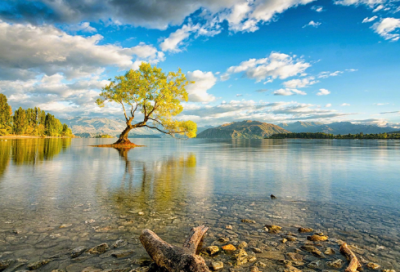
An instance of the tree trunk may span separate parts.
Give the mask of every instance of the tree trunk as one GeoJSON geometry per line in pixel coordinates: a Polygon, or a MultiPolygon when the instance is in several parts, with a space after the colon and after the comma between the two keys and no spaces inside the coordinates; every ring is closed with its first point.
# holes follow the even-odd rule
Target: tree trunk
{"type": "Polygon", "coordinates": [[[124,131],[120,134],[119,139],[113,144],[119,144],[123,145],[125,144],[129,145],[133,143],[128,140],[129,132],[133,129],[129,126],[127,126],[124,131]]]}
{"type": "Polygon", "coordinates": [[[142,244],[150,256],[158,266],[166,269],[171,272],[178,272],[182,271],[189,272],[208,272],[210,271],[203,258],[197,255],[196,252],[198,246],[208,228],[204,226],[198,226],[200,227],[193,228],[191,234],[184,244],[182,248],[177,247],[169,244],[164,241],[153,232],[147,229],[143,231],[139,238],[142,244]]]}

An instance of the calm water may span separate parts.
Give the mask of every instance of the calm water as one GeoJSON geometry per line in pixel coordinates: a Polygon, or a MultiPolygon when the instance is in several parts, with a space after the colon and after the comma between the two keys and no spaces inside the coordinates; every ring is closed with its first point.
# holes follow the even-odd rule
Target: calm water
{"type": "MultiPolygon", "coordinates": [[[[145,257],[145,253],[140,248],[137,237],[142,228],[152,228],[172,243],[179,243],[183,238],[181,232],[198,223],[208,223],[212,237],[213,227],[217,233],[225,223],[234,223],[242,218],[252,218],[261,223],[278,223],[283,226],[306,225],[325,231],[342,239],[346,238],[357,244],[373,248],[384,245],[387,250],[381,258],[388,268],[393,268],[399,260],[400,241],[399,209],[400,205],[400,141],[301,140],[208,140],[134,139],[135,143],[145,145],[131,150],[118,150],[111,148],[95,148],[88,145],[111,142],[115,139],[41,139],[9,140],[0,142],[0,258],[24,258],[28,261],[39,260],[55,252],[68,250],[81,245],[90,246],[123,238],[128,240],[136,252],[134,258],[145,257]],[[270,193],[278,197],[276,201],[269,200],[270,193]],[[144,212],[145,216],[138,216],[137,212],[144,212]],[[58,228],[65,223],[67,228],[58,228]]],[[[70,266],[68,271],[77,271],[91,263],[98,263],[97,259],[84,260],[71,268],[71,261],[62,258],[47,265],[43,271],[70,266]]],[[[109,267],[104,263],[104,269],[109,267]]]]}

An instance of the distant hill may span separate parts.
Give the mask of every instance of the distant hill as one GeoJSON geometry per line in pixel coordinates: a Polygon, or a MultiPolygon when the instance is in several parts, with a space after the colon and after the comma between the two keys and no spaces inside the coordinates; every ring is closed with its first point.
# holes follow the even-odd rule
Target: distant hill
{"type": "Polygon", "coordinates": [[[222,125],[218,127],[210,128],[198,134],[196,138],[224,138],[247,139],[262,139],[276,133],[289,133],[289,131],[278,126],[272,124],[256,121],[246,120],[248,121],[236,122],[222,125]]]}
{"type": "Polygon", "coordinates": [[[336,122],[328,124],[324,124],[316,122],[295,122],[291,123],[282,123],[277,125],[292,132],[313,132],[311,133],[320,132],[324,132],[324,133],[337,135],[338,134],[356,134],[362,132],[365,134],[374,134],[388,132],[393,132],[399,129],[391,127],[380,127],[375,125],[371,125],[353,124],[349,122],[336,122]]]}
{"type": "MultiPolygon", "coordinates": [[[[125,129],[126,125],[124,121],[120,120],[105,118],[97,118],[79,117],[68,119],[62,119],[61,122],[66,123],[70,127],[72,131],[76,136],[83,137],[92,137],[101,134],[106,134],[114,136],[117,136],[125,129]]],[[[141,128],[133,129],[130,133],[129,137],[142,138],[149,138],[169,137],[155,130],[145,127],[141,128]]]]}

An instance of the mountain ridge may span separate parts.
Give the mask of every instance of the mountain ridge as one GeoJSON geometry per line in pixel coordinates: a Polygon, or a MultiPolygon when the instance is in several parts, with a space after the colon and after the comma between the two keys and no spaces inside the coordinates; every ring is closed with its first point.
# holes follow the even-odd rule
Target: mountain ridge
{"type": "Polygon", "coordinates": [[[220,126],[208,129],[198,134],[196,138],[221,138],[244,139],[262,139],[276,133],[289,133],[289,131],[282,128],[276,125],[257,121],[247,120],[245,121],[228,123],[220,126]]]}

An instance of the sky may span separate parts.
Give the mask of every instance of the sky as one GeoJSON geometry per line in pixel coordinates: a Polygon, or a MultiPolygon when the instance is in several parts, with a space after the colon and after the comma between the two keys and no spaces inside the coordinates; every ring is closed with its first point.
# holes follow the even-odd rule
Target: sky
{"type": "Polygon", "coordinates": [[[2,0],[0,4],[0,92],[5,94],[14,110],[19,107],[39,107],[61,118],[80,117],[98,117],[123,118],[122,109],[117,105],[108,104],[106,108],[100,108],[94,103],[102,89],[114,76],[122,75],[130,69],[137,69],[142,62],[150,62],[167,72],[182,69],[188,79],[196,82],[187,87],[189,99],[178,119],[195,121],[200,126],[214,126],[233,121],[254,120],[277,124],[298,121],[329,122],[346,121],[357,123],[400,127],[400,0],[159,0],[40,0],[2,0]]]}

